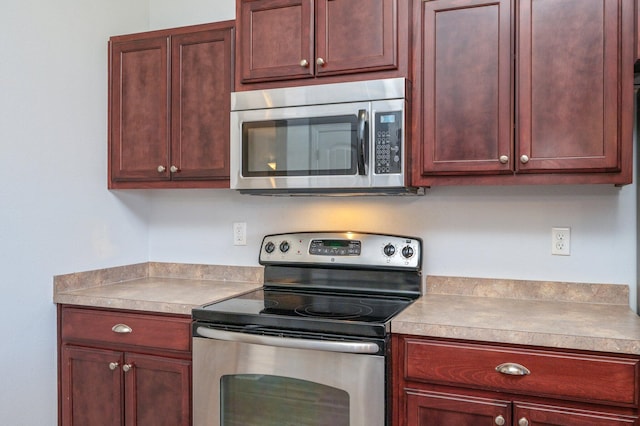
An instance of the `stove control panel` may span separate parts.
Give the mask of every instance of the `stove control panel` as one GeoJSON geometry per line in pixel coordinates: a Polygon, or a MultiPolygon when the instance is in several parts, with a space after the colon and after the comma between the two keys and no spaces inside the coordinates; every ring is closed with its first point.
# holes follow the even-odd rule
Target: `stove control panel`
{"type": "Polygon", "coordinates": [[[422,243],[420,238],[392,235],[351,232],[303,232],[268,235],[264,237],[261,247],[259,259],[261,264],[286,264],[326,265],[362,267],[368,267],[420,269],[422,243]]]}

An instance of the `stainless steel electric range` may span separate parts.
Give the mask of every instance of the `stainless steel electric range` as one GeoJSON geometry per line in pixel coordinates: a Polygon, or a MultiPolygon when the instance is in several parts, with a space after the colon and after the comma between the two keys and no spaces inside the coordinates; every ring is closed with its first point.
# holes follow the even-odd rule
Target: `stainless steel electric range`
{"type": "Polygon", "coordinates": [[[258,260],[264,267],[264,286],[260,289],[193,310],[193,379],[194,425],[251,426],[291,425],[302,426],[381,426],[391,424],[388,417],[390,320],[420,296],[422,241],[415,237],[349,232],[304,232],[264,236],[258,260]]]}

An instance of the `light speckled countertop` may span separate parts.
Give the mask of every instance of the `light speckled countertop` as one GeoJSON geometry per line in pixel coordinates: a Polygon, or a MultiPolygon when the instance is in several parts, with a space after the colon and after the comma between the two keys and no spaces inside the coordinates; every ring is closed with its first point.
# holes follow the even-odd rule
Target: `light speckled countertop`
{"type": "Polygon", "coordinates": [[[599,351],[640,355],[640,318],[628,307],[628,287],[621,285],[588,284],[482,279],[428,276],[426,284],[426,292],[422,297],[392,320],[391,329],[393,333],[482,341],[599,351]]]}
{"type": "MultiPolygon", "coordinates": [[[[640,355],[640,318],[629,307],[628,287],[623,285],[590,284],[429,276],[426,280],[426,289],[423,296],[393,319],[391,325],[391,332],[424,336],[597,351],[640,355]]],[[[54,277],[54,303],[191,315],[191,308],[243,293],[263,285],[263,268],[180,264],[150,262],[139,264],[64,275],[54,277]]]]}
{"type": "Polygon", "coordinates": [[[193,265],[150,262],[139,264],[57,276],[54,277],[54,303],[78,305],[190,315],[193,307],[223,299],[261,287],[263,280],[263,269],[259,267],[237,267],[206,265],[193,265]]]}

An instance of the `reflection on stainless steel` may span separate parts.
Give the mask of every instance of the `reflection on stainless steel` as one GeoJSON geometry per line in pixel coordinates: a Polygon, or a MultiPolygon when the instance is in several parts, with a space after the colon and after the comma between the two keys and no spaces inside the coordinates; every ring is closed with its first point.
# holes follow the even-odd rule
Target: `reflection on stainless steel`
{"type": "MultiPolygon", "coordinates": [[[[349,426],[385,426],[385,394],[384,357],[380,356],[285,348],[194,337],[193,342],[193,383],[194,409],[193,418],[195,426],[205,426],[220,425],[221,414],[221,380],[226,377],[244,374],[274,376],[284,378],[294,378],[345,391],[349,396],[349,426]]],[[[260,419],[266,421],[242,426],[260,426],[264,424],[294,424],[298,426],[334,426],[342,423],[317,423],[311,415],[306,423],[301,423],[302,418],[287,418],[288,412],[274,412],[267,422],[265,416],[270,414],[263,412],[260,419]]],[[[252,406],[246,405],[243,409],[252,410],[252,406]]]]}

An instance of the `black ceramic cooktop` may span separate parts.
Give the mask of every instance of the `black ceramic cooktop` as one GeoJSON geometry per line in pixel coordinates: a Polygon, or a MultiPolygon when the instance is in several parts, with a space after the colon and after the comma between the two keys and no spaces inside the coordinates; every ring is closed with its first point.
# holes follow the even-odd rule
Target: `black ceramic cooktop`
{"type": "Polygon", "coordinates": [[[385,336],[389,320],[412,302],[411,298],[370,296],[358,294],[351,294],[265,289],[259,289],[233,298],[210,304],[193,310],[192,315],[195,320],[220,324],[236,325],[253,327],[258,326],[295,330],[368,336],[385,336]]]}

